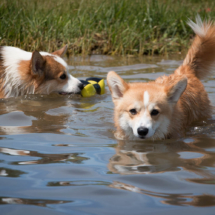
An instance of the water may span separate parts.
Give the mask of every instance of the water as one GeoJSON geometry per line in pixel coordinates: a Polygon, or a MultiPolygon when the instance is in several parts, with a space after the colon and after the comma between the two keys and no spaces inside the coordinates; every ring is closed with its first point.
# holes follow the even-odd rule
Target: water
{"type": "MultiPolygon", "coordinates": [[[[106,85],[106,93],[101,96],[97,95],[90,98],[82,98],[78,96],[55,96],[31,95],[19,98],[1,99],[0,102],[0,214],[4,215],[43,214],[49,215],[62,214],[88,215],[96,214],[101,215],[130,214],[134,215],[141,214],[215,214],[215,118],[195,123],[188,129],[186,137],[178,140],[171,140],[151,142],[147,141],[141,142],[117,141],[113,136],[114,128],[112,117],[113,107],[109,90],[106,85]]],[[[177,68],[184,56],[161,57],[121,58],[106,56],[93,56],[84,58],[78,57],[69,59],[70,71],[73,75],[81,79],[93,76],[105,78],[107,71],[114,70],[129,82],[153,80],[161,75],[169,74],[177,68]]],[[[215,104],[215,76],[212,76],[203,81],[212,103],[215,104]]]]}

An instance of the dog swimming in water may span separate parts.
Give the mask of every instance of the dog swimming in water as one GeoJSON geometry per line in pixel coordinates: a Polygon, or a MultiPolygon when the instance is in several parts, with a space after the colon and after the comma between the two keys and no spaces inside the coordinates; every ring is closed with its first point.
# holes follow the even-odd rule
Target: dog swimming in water
{"type": "Polygon", "coordinates": [[[205,119],[211,117],[212,111],[212,107],[203,85],[200,80],[208,76],[214,67],[215,61],[215,25],[210,21],[206,22],[202,22],[201,18],[198,16],[195,23],[191,20],[187,23],[193,30],[196,35],[192,44],[181,66],[176,69],[174,73],[168,76],[163,76],[158,78],[154,81],[146,83],[127,83],[118,75],[112,71],[107,74],[107,81],[115,108],[114,109],[114,118],[116,129],[115,136],[119,139],[150,139],[152,140],[182,137],[185,133],[186,129],[192,122],[205,119]]]}

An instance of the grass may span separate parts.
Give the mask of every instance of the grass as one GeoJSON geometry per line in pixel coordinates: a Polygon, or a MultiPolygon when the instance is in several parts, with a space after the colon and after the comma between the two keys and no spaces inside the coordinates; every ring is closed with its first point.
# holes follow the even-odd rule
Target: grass
{"type": "Polygon", "coordinates": [[[0,45],[16,46],[29,51],[38,50],[42,50],[51,52],[66,44],[69,44],[68,54],[93,54],[97,53],[102,54],[136,55],[149,54],[157,54],[173,52],[179,52],[187,48],[194,34],[190,28],[186,23],[189,18],[194,19],[198,13],[204,19],[211,18],[213,21],[215,17],[215,0],[198,0],[131,0],[30,0],[0,0],[0,45]]]}

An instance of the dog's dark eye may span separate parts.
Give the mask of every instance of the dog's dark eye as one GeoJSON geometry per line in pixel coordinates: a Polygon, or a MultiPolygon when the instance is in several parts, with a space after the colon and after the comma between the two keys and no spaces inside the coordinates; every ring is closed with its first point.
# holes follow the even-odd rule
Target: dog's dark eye
{"type": "Polygon", "coordinates": [[[158,115],[159,111],[155,109],[153,109],[151,113],[152,116],[154,116],[158,115]]]}
{"type": "Polygon", "coordinates": [[[60,79],[66,79],[67,75],[66,77],[66,74],[62,74],[60,77],[60,79]]]}
{"type": "Polygon", "coordinates": [[[136,115],[137,113],[136,109],[132,109],[128,111],[133,115],[136,115]]]}

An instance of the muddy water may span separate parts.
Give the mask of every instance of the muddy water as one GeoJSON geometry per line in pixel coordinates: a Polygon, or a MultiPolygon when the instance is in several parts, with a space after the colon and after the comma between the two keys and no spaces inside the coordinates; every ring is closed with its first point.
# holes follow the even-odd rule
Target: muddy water
{"type": "MultiPolygon", "coordinates": [[[[91,214],[135,214],[215,214],[215,117],[195,123],[188,129],[186,137],[178,140],[172,140],[151,142],[147,141],[141,142],[117,141],[113,135],[114,128],[112,118],[113,106],[110,94],[106,86],[106,93],[101,96],[97,95],[90,98],[82,98],[78,96],[62,97],[54,95],[48,96],[29,96],[18,98],[4,99],[0,101],[0,214],[44,214],[49,215],[62,214],[78,214],[82,215],[91,214]]],[[[108,56],[95,56],[83,58],[79,57],[68,60],[71,73],[80,79],[84,79],[91,76],[106,77],[107,71],[114,70],[128,81],[141,81],[146,82],[154,79],[161,75],[169,74],[182,63],[183,55],[179,56],[143,58],[116,58],[108,56]]],[[[214,75],[203,81],[212,102],[215,106],[215,72],[214,75]]]]}

